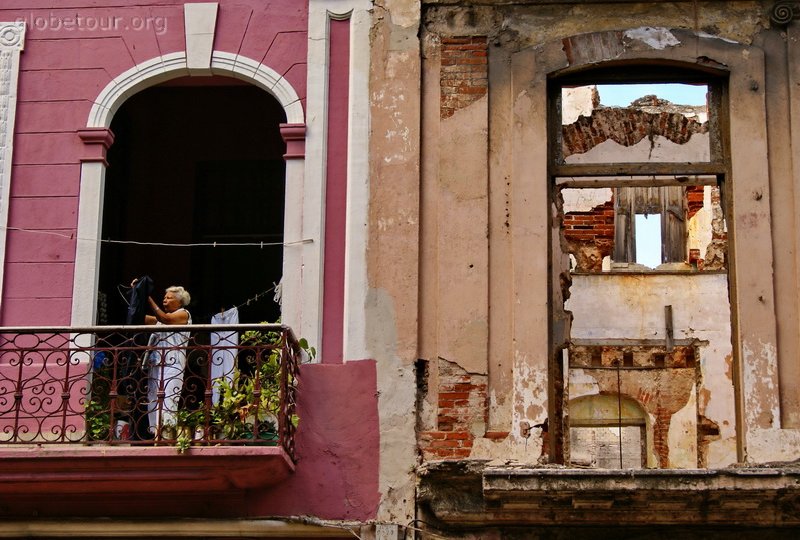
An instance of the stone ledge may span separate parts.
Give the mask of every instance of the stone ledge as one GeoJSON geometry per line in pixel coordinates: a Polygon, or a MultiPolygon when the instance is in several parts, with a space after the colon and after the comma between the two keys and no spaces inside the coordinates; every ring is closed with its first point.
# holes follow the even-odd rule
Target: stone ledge
{"type": "Polygon", "coordinates": [[[693,525],[800,526],[800,469],[795,463],[766,467],[744,467],[713,470],[608,470],[526,466],[513,464],[497,466],[484,461],[461,462],[448,461],[425,464],[420,470],[419,499],[441,523],[451,527],[504,526],[603,525],[693,525]]]}

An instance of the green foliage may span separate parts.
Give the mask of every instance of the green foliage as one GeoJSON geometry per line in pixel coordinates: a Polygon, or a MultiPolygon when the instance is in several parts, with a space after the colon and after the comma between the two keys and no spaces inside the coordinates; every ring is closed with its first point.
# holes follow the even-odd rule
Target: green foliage
{"type": "Polygon", "coordinates": [[[276,421],[280,406],[280,353],[278,348],[272,349],[264,347],[279,344],[281,337],[280,332],[251,330],[242,334],[240,345],[254,348],[242,350],[240,360],[242,369],[235,374],[232,382],[219,381],[220,401],[212,413],[213,422],[222,437],[232,440],[240,440],[258,438],[270,432],[275,434],[277,430],[276,421]],[[258,436],[254,437],[254,431],[258,431],[258,436]]]}
{"type": "MultiPolygon", "coordinates": [[[[267,444],[277,444],[277,420],[280,413],[281,397],[281,375],[280,354],[281,332],[252,330],[242,334],[240,343],[244,348],[241,354],[243,358],[243,369],[236,374],[232,382],[219,381],[220,401],[212,413],[212,421],[222,437],[233,440],[254,439],[267,444]]],[[[309,346],[307,340],[301,339],[298,344],[313,359],[317,351],[309,346]]],[[[296,427],[299,423],[299,417],[293,414],[289,421],[296,427]]],[[[289,374],[288,385],[294,385],[293,376],[289,374]]]]}
{"type": "Polygon", "coordinates": [[[108,406],[108,396],[103,399],[95,395],[87,404],[85,408],[87,435],[90,441],[109,440],[111,417],[108,406]]]}
{"type": "Polygon", "coordinates": [[[309,346],[308,341],[304,338],[300,338],[298,341],[300,348],[304,350],[308,355],[310,360],[313,360],[316,356],[316,348],[309,346]]]}

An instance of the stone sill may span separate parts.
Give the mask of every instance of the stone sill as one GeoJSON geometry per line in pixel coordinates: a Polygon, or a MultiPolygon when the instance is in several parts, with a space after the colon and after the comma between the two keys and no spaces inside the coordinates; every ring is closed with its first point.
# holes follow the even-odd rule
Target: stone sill
{"type": "Polygon", "coordinates": [[[90,488],[93,493],[195,494],[201,492],[219,492],[240,491],[264,487],[281,482],[295,470],[293,462],[281,447],[250,446],[192,446],[182,455],[173,447],[41,445],[18,446],[0,446],[0,494],[28,495],[83,494],[90,488]]]}
{"type": "Polygon", "coordinates": [[[742,468],[720,469],[619,469],[527,468],[486,467],[483,472],[483,490],[487,498],[501,498],[504,493],[509,494],[521,491],[550,491],[584,493],[589,490],[597,492],[620,493],[644,489],[663,493],[706,490],[769,489],[800,489],[800,468],[742,468]]]}

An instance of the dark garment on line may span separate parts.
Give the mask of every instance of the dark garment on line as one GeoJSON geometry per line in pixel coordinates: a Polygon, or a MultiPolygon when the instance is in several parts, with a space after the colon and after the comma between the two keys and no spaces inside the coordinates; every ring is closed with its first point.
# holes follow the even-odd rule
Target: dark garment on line
{"type": "MultiPolygon", "coordinates": [[[[141,370],[142,366],[136,350],[143,351],[149,340],[150,332],[139,332],[130,337],[125,346],[136,346],[135,350],[124,350],[120,356],[119,369],[120,376],[118,390],[121,395],[127,396],[131,403],[136,404],[133,410],[128,412],[128,418],[132,425],[131,439],[136,440],[148,439],[149,433],[147,419],[143,409],[147,407],[144,395],[146,390],[144,382],[146,378],[141,370]]],[[[126,317],[126,325],[145,325],[145,316],[149,307],[148,300],[154,289],[153,279],[145,275],[138,280],[128,293],[128,307],[126,317]]]]}
{"type": "Polygon", "coordinates": [[[153,281],[149,276],[145,275],[139,279],[129,292],[129,304],[126,317],[126,324],[131,325],[143,325],[145,322],[145,317],[148,306],[148,299],[152,294],[154,287],[153,281]]]}

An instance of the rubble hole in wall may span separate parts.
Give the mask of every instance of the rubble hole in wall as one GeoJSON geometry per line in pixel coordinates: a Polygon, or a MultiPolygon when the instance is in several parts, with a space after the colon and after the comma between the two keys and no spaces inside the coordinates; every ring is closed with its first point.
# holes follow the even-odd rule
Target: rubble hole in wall
{"type": "MultiPolygon", "coordinates": [[[[723,269],[726,234],[722,210],[713,207],[720,202],[717,178],[713,175],[664,175],[572,177],[556,178],[556,186],[562,189],[564,229],[574,272],[622,271],[723,269]]],[[[655,83],[651,84],[593,84],[561,87],[558,95],[560,124],[557,134],[557,161],[566,165],[596,164],[600,173],[607,166],[635,163],[645,168],[651,163],[662,167],[671,163],[708,163],[719,143],[709,133],[708,84],[655,83]]]]}
{"type": "Polygon", "coordinates": [[[711,157],[708,119],[709,113],[706,101],[708,85],[671,84],[612,84],[565,87],[561,89],[561,158],[564,163],[576,163],[689,162],[708,162],[711,157]]]}
{"type": "MultiPolygon", "coordinates": [[[[609,187],[562,188],[563,208],[561,228],[570,258],[570,270],[576,273],[673,271],[686,272],[721,271],[726,269],[727,233],[717,179],[710,176],[660,176],[616,178],[632,185],[609,187]],[[646,186],[647,181],[657,186],[646,186]]],[[[561,182],[575,183],[570,179],[556,178],[556,186],[561,182]]]]}

